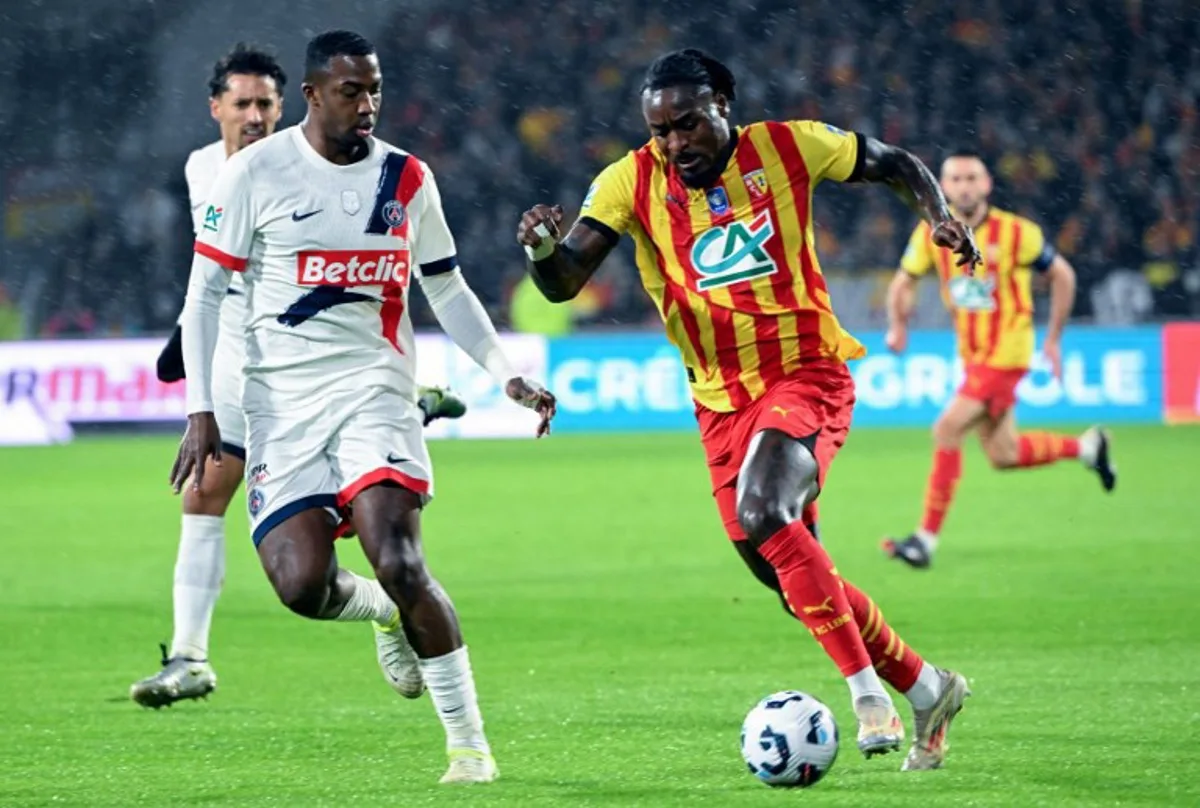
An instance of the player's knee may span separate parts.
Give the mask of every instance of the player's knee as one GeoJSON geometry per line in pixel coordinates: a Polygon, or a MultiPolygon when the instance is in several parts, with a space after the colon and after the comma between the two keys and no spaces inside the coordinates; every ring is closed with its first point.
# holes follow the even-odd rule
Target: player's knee
{"type": "Polygon", "coordinates": [[[737,508],[738,521],[742,529],[753,545],[758,546],[788,524],[784,510],[777,502],[761,494],[747,493],[739,497],[737,508]]]}
{"type": "Polygon", "coordinates": [[[205,479],[201,489],[197,491],[188,486],[185,490],[183,505],[183,513],[191,515],[218,516],[224,516],[236,490],[236,485],[229,486],[205,479]]]}
{"type": "Polygon", "coordinates": [[[1008,470],[1017,467],[1019,458],[1016,447],[1011,447],[985,446],[985,453],[989,463],[994,470],[1008,470]]]}
{"type": "Polygon", "coordinates": [[[963,431],[960,425],[951,419],[941,417],[936,420],[932,429],[932,435],[937,446],[944,449],[960,448],[963,438],[963,431]]]}
{"type": "Polygon", "coordinates": [[[321,615],[329,595],[329,586],[327,578],[324,574],[292,574],[274,580],[276,592],[282,604],[297,615],[315,619],[321,615]]]}
{"type": "Polygon", "coordinates": [[[793,491],[787,494],[761,495],[749,492],[740,497],[738,503],[738,519],[742,529],[752,544],[757,548],[790,524],[800,519],[803,508],[809,496],[808,488],[803,488],[798,492],[793,491]]]}
{"type": "Polygon", "coordinates": [[[399,607],[404,610],[423,598],[430,585],[431,579],[419,546],[415,541],[402,541],[381,550],[375,569],[378,580],[396,600],[399,607]]]}
{"type": "Polygon", "coordinates": [[[224,516],[241,480],[241,465],[227,461],[225,465],[218,467],[210,462],[201,486],[198,490],[189,485],[185,486],[183,498],[183,513],[191,515],[224,516]]]}
{"type": "Polygon", "coordinates": [[[774,479],[758,484],[747,484],[738,492],[737,513],[740,526],[754,546],[758,547],[788,525],[802,518],[804,507],[815,499],[819,492],[818,471],[815,459],[808,457],[800,468],[793,468],[786,485],[781,485],[774,479]]]}

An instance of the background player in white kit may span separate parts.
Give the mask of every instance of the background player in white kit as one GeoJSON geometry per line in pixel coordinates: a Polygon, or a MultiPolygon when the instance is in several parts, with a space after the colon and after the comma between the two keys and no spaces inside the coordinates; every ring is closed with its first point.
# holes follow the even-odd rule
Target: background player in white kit
{"type": "MultiPolygon", "coordinates": [[[[245,430],[240,400],[244,357],[245,286],[239,274],[234,276],[221,306],[220,329],[214,358],[213,399],[215,416],[221,431],[224,462],[220,467],[209,463],[202,488],[188,487],[183,493],[183,517],[173,585],[174,633],[169,652],[163,645],[162,670],[131,685],[131,698],[144,706],[158,708],[179,700],[203,697],[215,690],[217,679],[207,654],[212,617],[224,578],[225,554],[224,517],[244,474],[245,430]]],[[[220,126],[221,139],[190,153],[184,168],[195,235],[206,227],[206,201],[215,178],[229,156],[273,133],[281,116],[286,76],[276,59],[265,51],[240,43],[215,64],[209,83],[210,113],[220,126]]],[[[456,418],[465,413],[465,404],[453,394],[436,387],[420,387],[418,400],[426,424],[439,417],[456,418]]],[[[185,378],[178,325],[158,359],[158,377],[166,383],[185,378]]]]}
{"type": "Polygon", "coordinates": [[[211,391],[219,305],[232,271],[244,273],[247,289],[246,361],[243,400],[247,429],[248,499],[258,556],[281,601],[297,614],[316,619],[375,622],[381,660],[397,690],[414,696],[426,685],[446,731],[450,766],[442,782],[485,782],[497,775],[478,707],[470,665],[453,606],[425,566],[420,541],[420,510],[433,495],[432,474],[415,399],[413,331],[406,309],[409,280],[415,272],[445,333],[501,383],[509,397],[541,414],[537,435],[548,432],[555,398],[514,371],[482,306],[461,277],[434,177],[421,161],[372,137],[383,83],[373,46],[355,33],[333,30],[308,43],[304,92],[308,107],[305,121],[229,158],[213,187],[199,237],[183,317],[183,350],[188,379],[189,424],[171,479],[179,488],[195,470],[193,486],[203,485],[204,463],[222,456],[211,391]],[[351,523],[379,581],[372,581],[337,567],[333,544],[338,513],[351,523]]]}
{"type": "MultiPolygon", "coordinates": [[[[191,486],[184,492],[182,525],[173,586],[174,633],[169,652],[164,648],[162,670],[133,684],[130,697],[146,707],[160,707],[181,699],[205,696],[216,687],[216,676],[208,660],[208,640],[212,617],[225,572],[224,516],[242,478],[245,454],[244,421],[240,404],[243,351],[242,322],[245,315],[245,288],[240,277],[233,279],[221,303],[220,328],[213,381],[215,412],[222,431],[224,463],[219,467],[209,463],[203,487],[191,486]]],[[[267,53],[240,43],[215,64],[209,84],[210,112],[220,129],[221,139],[190,153],[185,168],[194,231],[197,236],[205,229],[205,202],[217,174],[229,156],[273,133],[281,116],[286,76],[274,57],[267,53]]],[[[180,347],[180,329],[178,325],[158,361],[158,376],[164,381],[176,381],[184,377],[180,347]]]]}

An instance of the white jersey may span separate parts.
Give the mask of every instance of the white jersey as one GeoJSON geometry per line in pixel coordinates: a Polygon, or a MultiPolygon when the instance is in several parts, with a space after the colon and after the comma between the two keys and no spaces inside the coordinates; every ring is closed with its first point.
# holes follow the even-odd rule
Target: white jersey
{"type": "MultiPolygon", "coordinates": [[[[242,410],[242,376],[244,361],[244,323],[246,311],[245,287],[242,278],[235,273],[220,304],[219,336],[214,350],[212,388],[213,406],[226,451],[242,457],[245,441],[245,421],[242,410]]],[[[185,165],[185,170],[194,231],[198,235],[203,229],[208,197],[219,173],[227,158],[224,143],[219,140],[191,153],[185,165]]]]}
{"type": "Polygon", "coordinates": [[[413,330],[406,306],[413,268],[426,275],[446,273],[457,267],[454,241],[446,223],[431,170],[417,158],[372,137],[367,158],[348,166],[335,165],[315,152],[296,125],[241,150],[226,162],[208,196],[197,237],[196,252],[244,276],[247,289],[245,409],[277,409],[282,400],[306,400],[325,391],[354,390],[376,387],[396,390],[409,399],[415,397],[415,366],[413,330]]]}
{"type": "MultiPolygon", "coordinates": [[[[224,141],[218,140],[190,153],[185,163],[184,171],[187,185],[190,210],[194,233],[198,236],[203,226],[207,199],[218,174],[227,159],[224,141]]],[[[230,284],[231,294],[244,294],[244,285],[240,275],[235,275],[230,284]]]]}

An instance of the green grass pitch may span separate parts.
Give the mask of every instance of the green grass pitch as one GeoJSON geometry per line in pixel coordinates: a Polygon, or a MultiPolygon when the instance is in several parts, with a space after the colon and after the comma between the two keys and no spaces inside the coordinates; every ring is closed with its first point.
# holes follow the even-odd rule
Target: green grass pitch
{"type": "MultiPolygon", "coordinates": [[[[864,762],[853,747],[854,723],[845,686],[817,646],[741,566],[719,527],[697,438],[687,434],[432,444],[439,493],[424,522],[428,559],[459,608],[502,778],[496,784],[462,790],[436,786],[445,764],[441,731],[428,699],[407,703],[392,693],[377,670],[369,626],[307,623],[279,607],[256,562],[239,494],[229,526],[228,569],[210,651],[221,682],[212,699],[149,712],[127,700],[128,684],[158,667],[157,642],[170,637],[170,593],[180,511],[165,482],[176,442],[166,438],[91,438],[63,447],[0,450],[0,806],[406,806],[431,805],[586,806],[765,805],[879,806],[1200,805],[1200,587],[1200,429],[1119,426],[1114,439],[1122,482],[1112,497],[1075,464],[1003,474],[991,471],[973,446],[934,570],[916,573],[884,559],[877,544],[884,533],[909,529],[917,519],[931,450],[925,432],[864,430],[854,433],[830,475],[822,502],[822,534],[842,573],[870,592],[905,639],[931,660],[964,671],[975,692],[956,725],[945,770],[901,775],[899,755],[864,762]],[[761,695],[788,687],[812,692],[833,708],[846,743],[831,775],[809,792],[772,791],[748,776],[737,750],[741,718],[761,695]]],[[[338,546],[345,565],[367,569],[355,542],[338,546]]]]}

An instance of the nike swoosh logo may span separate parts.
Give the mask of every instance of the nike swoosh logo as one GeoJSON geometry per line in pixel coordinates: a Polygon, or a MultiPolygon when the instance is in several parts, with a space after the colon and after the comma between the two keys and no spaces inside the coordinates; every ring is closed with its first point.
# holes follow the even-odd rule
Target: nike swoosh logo
{"type": "Polygon", "coordinates": [[[405,459],[392,453],[389,453],[386,457],[387,462],[390,464],[397,464],[403,461],[405,459]]]}
{"type": "Polygon", "coordinates": [[[307,213],[301,214],[298,212],[293,212],[291,217],[294,222],[299,222],[316,215],[324,209],[319,209],[307,213]]]}

